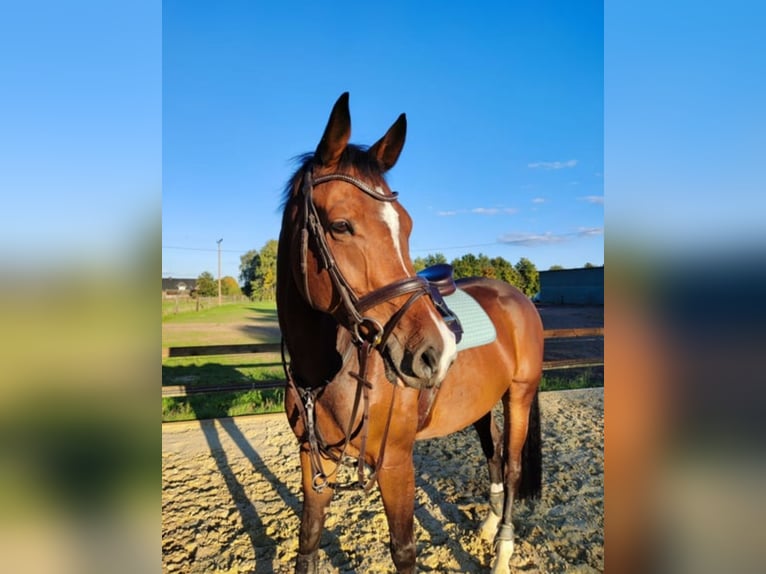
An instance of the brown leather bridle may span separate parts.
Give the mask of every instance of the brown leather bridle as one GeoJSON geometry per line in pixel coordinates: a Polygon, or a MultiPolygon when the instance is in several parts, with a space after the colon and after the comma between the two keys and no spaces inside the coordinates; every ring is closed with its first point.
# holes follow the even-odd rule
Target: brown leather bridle
{"type": "Polygon", "coordinates": [[[307,257],[310,239],[314,242],[321,264],[327,271],[340,301],[330,312],[350,333],[358,354],[359,373],[349,373],[358,383],[351,415],[344,433],[344,439],[341,447],[327,445],[320,435],[315,419],[315,404],[322,387],[305,387],[297,383],[284,355],[284,339],[282,360],[289,388],[296,397],[296,405],[304,422],[312,470],[312,488],[319,493],[327,486],[342,462],[354,431],[352,427],[357,417],[361,398],[363,398],[363,410],[361,426],[361,441],[357,463],[358,482],[367,492],[371,488],[382,465],[398,386],[394,386],[376,465],[369,477],[365,477],[365,453],[367,441],[371,383],[365,378],[369,356],[375,348],[380,352],[395,327],[410,307],[422,296],[439,299],[439,295],[433,292],[427,279],[416,275],[400,279],[360,297],[349,284],[337,264],[326,238],[326,233],[313,200],[314,187],[330,181],[342,181],[352,184],[362,192],[379,201],[389,202],[397,200],[398,194],[384,195],[357,178],[344,174],[331,174],[314,178],[312,170],[307,167],[300,192],[304,203],[301,232],[301,270],[304,296],[311,307],[315,308],[309,286],[307,257]],[[384,302],[409,294],[409,298],[389,319],[384,326],[364,313],[384,302]],[[336,462],[335,470],[328,475],[324,472],[321,455],[336,462]]]}
{"type": "Polygon", "coordinates": [[[313,199],[314,187],[327,182],[337,180],[349,183],[377,201],[390,202],[397,200],[398,194],[385,195],[373,189],[360,179],[344,174],[331,174],[314,178],[311,169],[306,169],[301,190],[304,203],[301,237],[301,271],[303,278],[303,291],[308,303],[313,307],[308,277],[307,255],[310,238],[314,241],[321,263],[328,273],[341,302],[331,312],[341,324],[351,332],[354,344],[358,346],[367,340],[375,348],[379,349],[384,345],[397,323],[417,299],[424,295],[432,296],[431,289],[427,280],[417,275],[400,279],[360,297],[354,292],[337,264],[326,238],[326,231],[317,212],[313,199]],[[410,296],[400,309],[394,313],[384,327],[374,318],[364,315],[365,312],[387,301],[410,293],[410,296]],[[338,306],[342,306],[344,313],[338,313],[338,306]]]}

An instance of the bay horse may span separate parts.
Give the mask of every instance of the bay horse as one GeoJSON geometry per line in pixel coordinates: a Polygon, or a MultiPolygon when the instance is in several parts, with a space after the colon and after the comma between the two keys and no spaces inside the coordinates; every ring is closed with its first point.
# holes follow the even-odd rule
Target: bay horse
{"type": "Polygon", "coordinates": [[[398,573],[416,572],[416,547],[413,527],[415,487],[413,453],[414,441],[450,434],[473,424],[490,467],[489,511],[479,530],[481,537],[496,543],[492,573],[508,573],[513,547],[512,505],[515,498],[536,497],[541,489],[540,425],[537,392],[542,370],[543,331],[537,309],[521,291],[502,281],[484,278],[460,279],[457,286],[474,298],[489,315],[497,333],[494,342],[457,352],[456,337],[436,308],[440,295],[424,278],[416,274],[408,251],[412,221],[383,176],[396,164],[406,138],[406,116],[402,113],[381,139],[369,147],[349,144],[351,129],[347,92],[336,101],[315,153],[302,156],[301,164],[286,186],[277,262],[277,301],[286,375],[285,412],[300,445],[303,500],[296,573],[319,573],[318,549],[326,511],[338,485],[337,468],[355,458],[360,483],[366,489],[379,486],[389,528],[391,554],[398,573]],[[491,410],[502,399],[504,410],[503,433],[498,428],[491,410]]]}

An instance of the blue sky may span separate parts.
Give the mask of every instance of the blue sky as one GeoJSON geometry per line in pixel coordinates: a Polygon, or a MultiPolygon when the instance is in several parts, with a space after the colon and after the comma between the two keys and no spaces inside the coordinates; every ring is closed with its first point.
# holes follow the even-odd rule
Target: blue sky
{"type": "Polygon", "coordinates": [[[605,16],[605,156],[608,205],[607,223],[610,239],[621,237],[664,256],[672,252],[685,258],[692,251],[703,257],[766,246],[766,172],[763,165],[766,148],[766,43],[766,3],[753,0],[694,2],[688,0],[667,2],[654,1],[646,3],[608,2],[605,16]]]}
{"type": "Polygon", "coordinates": [[[0,198],[0,260],[18,267],[46,273],[91,259],[120,265],[123,258],[135,255],[137,243],[146,246],[158,229],[162,180],[161,113],[161,7],[156,0],[105,3],[100,0],[73,0],[69,2],[34,1],[5,3],[0,21],[0,198]]]}
{"type": "Polygon", "coordinates": [[[451,259],[467,250],[516,259],[525,255],[541,267],[599,262],[604,236],[586,234],[603,226],[604,206],[589,202],[605,194],[609,244],[625,239],[663,253],[675,249],[699,253],[765,245],[763,151],[766,147],[766,36],[762,32],[766,5],[756,1],[606,3],[602,85],[599,5],[580,2],[514,2],[463,13],[447,4],[418,3],[418,11],[388,3],[386,13],[366,13],[361,5],[331,15],[297,3],[288,15],[270,2],[225,3],[226,12],[201,13],[193,2],[71,0],[67,3],[32,0],[7,6],[0,21],[0,195],[0,259],[3,264],[46,271],[94,257],[120,268],[122,257],[152,249],[162,224],[161,244],[185,249],[162,249],[161,270],[183,275],[216,270],[215,240],[224,237],[224,273],[236,275],[240,252],[260,246],[278,233],[278,197],[296,154],[314,149],[333,102],[342,91],[350,90],[355,142],[372,143],[402,111],[408,113],[409,139],[390,180],[416,221],[412,244],[415,256],[440,249],[451,259]],[[603,133],[603,182],[596,175],[601,167],[603,133]],[[522,244],[537,235],[539,244],[522,244]]]}
{"type": "Polygon", "coordinates": [[[441,251],[450,259],[469,252],[503,257],[514,263],[525,256],[543,270],[556,263],[568,267],[603,263],[604,237],[603,132],[603,8],[600,2],[537,3],[389,2],[384,5],[328,3],[320,9],[316,3],[238,2],[215,3],[172,0],[163,3],[162,41],[162,276],[195,277],[204,270],[217,274],[217,240],[222,238],[222,275],[238,276],[239,255],[279,236],[281,190],[295,167],[292,157],[315,149],[335,99],[349,90],[353,142],[370,145],[379,138],[402,111],[408,115],[407,143],[388,181],[415,222],[410,245],[413,257],[441,251]]]}

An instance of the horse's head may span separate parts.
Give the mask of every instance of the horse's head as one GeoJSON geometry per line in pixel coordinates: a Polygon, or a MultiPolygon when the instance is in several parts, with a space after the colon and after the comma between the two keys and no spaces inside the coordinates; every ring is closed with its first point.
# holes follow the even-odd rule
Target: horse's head
{"type": "Polygon", "coordinates": [[[442,381],[456,355],[456,340],[434,307],[427,282],[416,275],[409,254],[409,237],[413,221],[384,180],[384,175],[397,161],[405,141],[406,119],[403,113],[379,141],[367,149],[348,143],[351,129],[347,94],[343,93],[335,105],[315,154],[306,157],[289,184],[280,242],[281,276],[279,282],[291,280],[304,302],[314,309],[331,315],[350,332],[357,345],[371,344],[381,352],[389,380],[417,388],[437,385],[442,381]]]}

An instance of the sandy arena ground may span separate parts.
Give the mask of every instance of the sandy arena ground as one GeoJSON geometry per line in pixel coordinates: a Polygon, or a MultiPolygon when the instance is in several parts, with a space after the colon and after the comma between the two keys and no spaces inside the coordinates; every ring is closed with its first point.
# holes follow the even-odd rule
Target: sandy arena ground
{"type": "MultiPolygon", "coordinates": [[[[301,494],[297,443],[283,415],[265,415],[162,425],[162,517],[163,573],[292,573],[297,548],[301,494]]],[[[576,574],[603,571],[603,388],[541,393],[544,486],[542,498],[533,504],[517,503],[515,516],[516,550],[511,562],[513,571],[531,573],[563,572],[576,574]]],[[[415,512],[419,570],[424,572],[459,573],[487,571],[491,562],[492,546],[478,539],[474,533],[487,510],[488,475],[478,439],[471,428],[448,437],[416,443],[415,458],[417,495],[415,512]]],[[[380,498],[376,489],[367,496],[356,490],[338,492],[330,508],[320,551],[323,571],[345,574],[394,572],[388,548],[388,530],[380,498]]],[[[539,308],[545,329],[603,326],[603,306],[545,306],[539,308]]],[[[546,342],[545,359],[603,356],[603,338],[546,342]]],[[[230,325],[231,337],[266,335],[250,331],[274,326],[230,325]]],[[[589,370],[589,379],[603,381],[603,367],[589,370]]],[[[574,371],[555,371],[555,376],[573,376],[574,371]]]]}
{"type": "MultiPolygon", "coordinates": [[[[282,414],[163,424],[162,469],[162,517],[163,573],[291,573],[297,549],[300,507],[299,465],[296,441],[282,414]]],[[[581,573],[603,571],[603,388],[541,393],[544,467],[543,497],[532,506],[519,502],[515,512],[516,550],[511,562],[513,571],[581,573]]],[[[468,429],[448,437],[417,443],[415,453],[417,495],[415,512],[419,571],[447,573],[487,571],[491,561],[491,545],[478,539],[474,533],[486,511],[488,484],[486,465],[473,429],[468,429]]],[[[388,529],[377,488],[367,496],[355,490],[338,492],[330,508],[320,553],[323,571],[345,573],[394,572],[388,548],[388,529]]]]}

